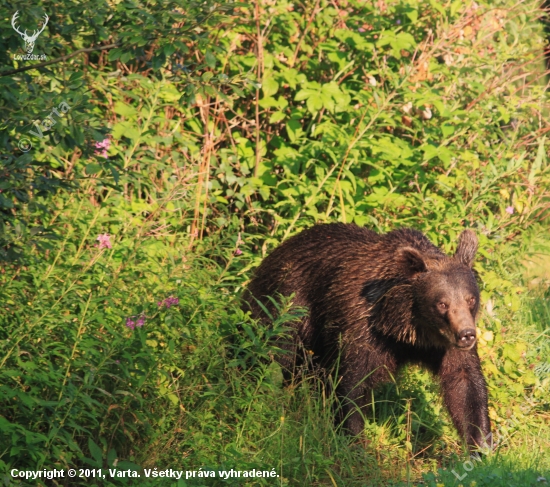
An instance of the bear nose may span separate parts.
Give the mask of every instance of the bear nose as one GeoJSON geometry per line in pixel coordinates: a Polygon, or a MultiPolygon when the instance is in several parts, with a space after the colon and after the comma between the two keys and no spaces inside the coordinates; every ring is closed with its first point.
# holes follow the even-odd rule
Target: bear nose
{"type": "Polygon", "coordinates": [[[459,333],[458,338],[458,346],[461,348],[467,348],[473,346],[476,340],[476,329],[465,329],[459,333]]]}

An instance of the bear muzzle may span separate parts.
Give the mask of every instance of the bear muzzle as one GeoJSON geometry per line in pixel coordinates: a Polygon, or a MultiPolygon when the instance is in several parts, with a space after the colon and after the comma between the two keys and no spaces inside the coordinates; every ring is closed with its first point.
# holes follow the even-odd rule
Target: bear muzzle
{"type": "Polygon", "coordinates": [[[456,337],[457,343],[456,343],[458,347],[468,350],[474,346],[476,342],[476,332],[475,328],[466,328],[459,332],[456,337]]]}
{"type": "Polygon", "coordinates": [[[468,308],[462,307],[453,307],[449,310],[448,317],[448,321],[451,334],[455,340],[451,340],[456,347],[465,350],[469,350],[476,344],[477,338],[475,323],[475,319],[468,308]]]}

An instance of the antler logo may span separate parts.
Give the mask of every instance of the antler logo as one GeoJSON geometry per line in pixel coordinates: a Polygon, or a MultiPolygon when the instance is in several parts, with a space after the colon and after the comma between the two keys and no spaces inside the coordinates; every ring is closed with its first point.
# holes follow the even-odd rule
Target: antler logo
{"type": "Polygon", "coordinates": [[[38,37],[44,30],[48,22],[49,18],[47,14],[44,15],[44,22],[41,29],[37,31],[34,31],[32,35],[27,35],[27,29],[25,32],[21,32],[16,25],[16,21],[18,17],[18,10],[13,16],[11,23],[14,30],[21,35],[25,43],[25,49],[28,54],[32,54],[34,48],[35,42],[38,37]]]}

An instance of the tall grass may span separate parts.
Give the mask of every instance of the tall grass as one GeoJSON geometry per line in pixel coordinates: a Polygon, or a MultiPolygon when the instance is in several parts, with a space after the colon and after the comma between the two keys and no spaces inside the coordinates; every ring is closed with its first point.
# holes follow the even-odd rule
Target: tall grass
{"type": "MultiPolygon", "coordinates": [[[[275,468],[280,476],[277,485],[399,485],[411,485],[423,478],[429,484],[457,485],[452,470],[463,475],[462,448],[439,397],[438,386],[426,372],[414,367],[402,372],[395,382],[375,392],[363,439],[350,439],[334,421],[337,403],[326,379],[305,369],[290,386],[283,386],[280,368],[272,359],[276,351],[271,340],[291,317],[286,311],[271,331],[259,327],[245,316],[233,291],[239,270],[247,266],[247,260],[236,254],[233,238],[204,238],[199,251],[189,252],[183,234],[153,235],[154,228],[168,224],[173,212],[160,210],[156,220],[125,218],[112,241],[112,249],[98,247],[97,235],[110,230],[111,216],[101,208],[84,213],[81,208],[91,204],[69,201],[59,206],[57,216],[67,231],[48,258],[28,267],[4,268],[5,283],[0,290],[5,307],[0,315],[2,335],[2,402],[1,457],[3,469],[82,465],[181,469],[218,468],[241,470],[275,468]],[[143,315],[145,324],[132,330],[126,326],[128,318],[135,322],[143,315]],[[165,299],[178,298],[178,303],[167,308],[165,299]]],[[[547,301],[531,292],[520,295],[520,312],[512,312],[497,295],[492,313],[483,312],[484,329],[492,330],[495,339],[480,348],[486,365],[493,362],[495,369],[487,369],[495,427],[504,424],[507,436],[495,455],[476,465],[466,478],[481,485],[507,485],[511,481],[530,485],[548,470],[548,378],[537,376],[533,384],[521,382],[516,370],[532,370],[548,352],[547,301]],[[508,371],[506,363],[512,355],[516,360],[515,371],[508,371]],[[507,383],[522,384],[518,392],[508,388],[507,383]],[[506,426],[507,415],[521,421],[506,426]],[[524,409],[526,394],[531,409],[524,409]],[[524,349],[516,358],[517,344],[524,349]]],[[[509,245],[495,260],[503,262],[522,249],[509,245]]],[[[518,282],[519,275],[500,274],[518,282]]],[[[114,485],[132,482],[110,479],[114,485]]],[[[205,485],[196,480],[181,485],[205,485]]],[[[228,484],[210,479],[208,485],[228,484]]]]}

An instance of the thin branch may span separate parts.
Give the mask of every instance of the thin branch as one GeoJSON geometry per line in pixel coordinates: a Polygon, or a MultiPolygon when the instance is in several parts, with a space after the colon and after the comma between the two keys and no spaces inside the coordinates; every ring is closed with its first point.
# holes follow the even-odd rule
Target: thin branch
{"type": "Polygon", "coordinates": [[[117,42],[112,44],[87,48],[83,48],[73,52],[73,53],[48,61],[23,67],[17,69],[5,71],[0,72],[0,77],[12,75],[20,72],[24,72],[32,69],[36,69],[44,67],[50,65],[65,61],[82,53],[105,50],[110,49],[121,46],[122,44],[121,42],[117,42]]]}
{"type": "MultiPolygon", "coordinates": [[[[106,50],[122,46],[123,44],[121,40],[112,44],[79,49],[70,54],[48,61],[23,67],[17,69],[5,71],[0,71],[0,77],[12,75],[17,73],[40,68],[50,65],[65,61],[82,53],[106,50]]],[[[215,13],[217,13],[217,9],[213,9],[202,21],[193,24],[189,27],[185,29],[176,28],[170,30],[170,33],[181,35],[191,31],[201,24],[205,23],[212,18],[215,13]]],[[[151,42],[158,39],[157,35],[145,40],[151,42]]]]}
{"type": "Polygon", "coordinates": [[[316,0],[316,2],[309,18],[306,26],[300,38],[295,50],[290,66],[293,67],[296,63],[300,48],[303,41],[305,37],[308,32],[317,11],[319,7],[320,0],[316,0]]]}
{"type": "MultiPolygon", "coordinates": [[[[264,63],[263,56],[263,41],[260,23],[260,0],[256,0],[255,5],[255,17],[257,33],[257,82],[262,84],[263,80],[264,63]]],[[[254,177],[258,176],[259,167],[261,160],[260,143],[261,139],[260,128],[260,113],[259,109],[260,89],[256,88],[255,107],[255,140],[256,138],[254,177]]]]}

